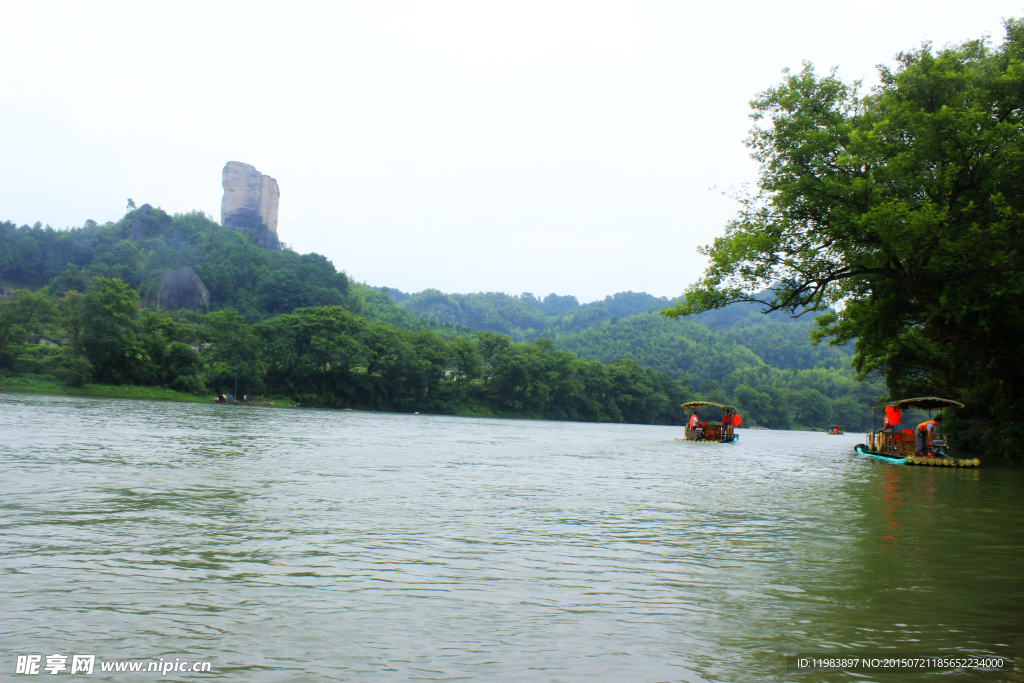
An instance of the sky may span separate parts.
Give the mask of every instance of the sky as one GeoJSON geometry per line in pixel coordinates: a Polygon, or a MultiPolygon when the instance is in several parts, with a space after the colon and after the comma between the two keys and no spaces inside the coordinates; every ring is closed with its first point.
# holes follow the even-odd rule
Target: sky
{"type": "Polygon", "coordinates": [[[822,73],[835,66],[844,79],[876,83],[876,66],[927,40],[938,46],[988,35],[1000,42],[1003,17],[1024,17],[1024,3],[989,0],[866,0],[854,4],[803,0],[690,2],[433,1],[112,3],[0,0],[5,35],[0,44],[0,220],[65,228],[120,219],[130,197],[173,213],[200,210],[220,220],[221,170],[228,160],[242,161],[277,179],[281,190],[278,237],[296,251],[322,253],[357,281],[414,292],[431,287],[447,292],[570,293],[585,303],[627,289],[672,297],[700,277],[705,262],[696,247],[712,242],[739,208],[729,193],[757,180],[757,167],[743,143],[751,126],[749,101],[807,59],[822,73]]]}

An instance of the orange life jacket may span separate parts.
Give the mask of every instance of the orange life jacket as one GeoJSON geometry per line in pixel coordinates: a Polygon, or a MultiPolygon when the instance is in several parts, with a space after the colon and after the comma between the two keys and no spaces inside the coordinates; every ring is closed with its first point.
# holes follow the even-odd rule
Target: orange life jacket
{"type": "Polygon", "coordinates": [[[898,407],[890,406],[885,408],[884,415],[884,423],[883,428],[894,426],[900,422],[901,418],[901,411],[898,407]]]}
{"type": "Polygon", "coordinates": [[[931,430],[934,430],[938,425],[937,421],[932,420],[928,420],[928,421],[921,423],[917,426],[917,431],[927,433],[929,430],[929,425],[931,430]]]}

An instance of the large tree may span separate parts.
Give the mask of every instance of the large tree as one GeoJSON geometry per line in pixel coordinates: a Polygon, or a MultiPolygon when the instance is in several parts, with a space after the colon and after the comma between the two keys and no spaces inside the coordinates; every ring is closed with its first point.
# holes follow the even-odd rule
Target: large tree
{"type": "Polygon", "coordinates": [[[137,327],[139,294],[119,279],[102,277],[95,277],[85,295],[81,298],[80,331],[77,350],[81,351],[91,364],[99,381],[114,384],[130,384],[143,381],[150,372],[152,364],[145,345],[139,336],[137,327]]]}
{"type": "Polygon", "coordinates": [[[898,55],[895,68],[880,67],[880,84],[865,96],[835,74],[817,75],[809,63],[752,101],[756,125],[747,143],[761,167],[757,193],[742,197],[742,209],[720,238],[700,251],[711,259],[706,273],[686,291],[685,300],[663,314],[678,316],[719,308],[734,302],[760,302],[766,311],[820,312],[818,336],[839,344],[856,339],[856,367],[864,374],[884,375],[892,394],[933,393],[965,400],[976,416],[988,421],[988,445],[997,447],[1024,410],[1024,239],[1024,21],[1007,20],[1005,41],[996,48],[983,39],[935,50],[930,45],[898,55]]]}

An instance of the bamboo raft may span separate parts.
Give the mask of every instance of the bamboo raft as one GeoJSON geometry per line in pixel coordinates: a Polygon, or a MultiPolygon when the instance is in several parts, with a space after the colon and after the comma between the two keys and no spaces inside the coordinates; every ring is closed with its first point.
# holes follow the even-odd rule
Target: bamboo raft
{"type": "Polygon", "coordinates": [[[721,441],[720,438],[699,438],[699,432],[690,430],[686,430],[687,438],[674,438],[673,441],[694,443],[699,444],[711,444],[734,443],[738,442],[740,435],[734,433],[730,438],[725,441],[721,441]],[[691,437],[691,431],[694,436],[691,437]]]}
{"type": "MultiPolygon", "coordinates": [[[[929,435],[927,444],[930,455],[915,455],[915,430],[905,429],[897,432],[893,426],[881,431],[872,431],[866,434],[867,443],[855,445],[855,453],[860,456],[876,458],[894,464],[949,467],[980,467],[980,460],[976,458],[957,458],[955,451],[955,434],[937,433],[929,435]]],[[[869,406],[876,410],[894,407],[904,410],[908,408],[916,408],[929,411],[940,410],[951,413],[954,409],[965,407],[956,401],[934,397],[922,397],[878,404],[869,406]]]]}
{"type": "MultiPolygon", "coordinates": [[[[739,441],[739,435],[735,433],[733,425],[723,425],[721,421],[705,421],[703,430],[685,429],[685,439],[675,438],[674,441],[683,441],[695,443],[710,444],[733,443],[739,441]]],[[[708,401],[694,401],[680,405],[684,409],[693,410],[707,406],[735,413],[733,407],[708,401]]]]}
{"type": "Polygon", "coordinates": [[[969,459],[927,456],[917,456],[891,457],[878,452],[869,450],[865,444],[858,444],[855,448],[856,453],[861,456],[870,457],[894,464],[928,466],[975,467],[980,466],[980,460],[976,458],[969,459]]]}

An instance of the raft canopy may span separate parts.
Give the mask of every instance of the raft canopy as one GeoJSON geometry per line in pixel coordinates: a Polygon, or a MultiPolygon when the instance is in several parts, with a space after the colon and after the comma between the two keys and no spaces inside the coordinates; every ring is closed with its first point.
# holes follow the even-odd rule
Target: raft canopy
{"type": "Polygon", "coordinates": [[[698,408],[704,406],[712,406],[724,409],[734,410],[732,407],[717,403],[708,401],[695,401],[682,404],[681,403],[681,407],[686,408],[698,408]]]}
{"type": "Polygon", "coordinates": [[[936,397],[918,397],[870,405],[869,408],[874,409],[889,407],[898,407],[902,410],[908,408],[916,408],[924,410],[935,410],[947,408],[965,408],[964,404],[948,399],[936,397]]]}

